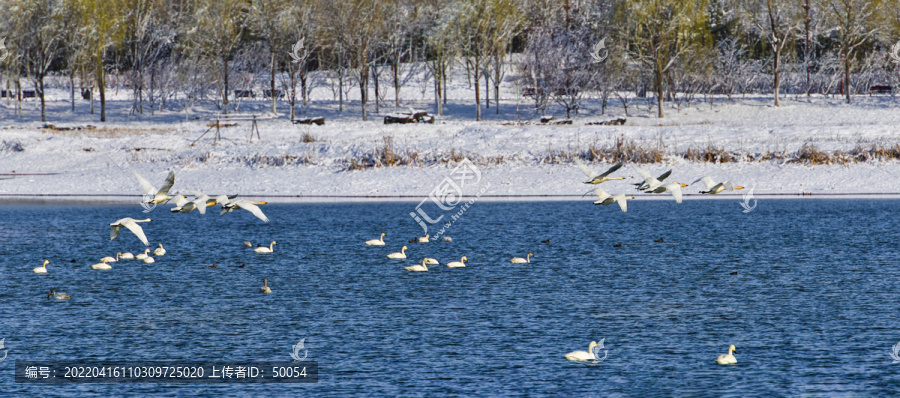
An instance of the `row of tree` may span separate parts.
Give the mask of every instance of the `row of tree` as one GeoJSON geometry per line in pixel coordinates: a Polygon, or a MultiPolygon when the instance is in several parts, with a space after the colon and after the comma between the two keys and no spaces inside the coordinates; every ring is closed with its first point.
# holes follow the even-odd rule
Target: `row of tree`
{"type": "Polygon", "coordinates": [[[357,86],[364,120],[373,90],[376,113],[390,90],[396,107],[401,105],[401,91],[417,75],[433,85],[435,108],[442,115],[451,67],[464,67],[473,90],[477,120],[482,118],[482,104],[499,103],[501,82],[512,81],[519,96],[531,98],[539,112],[554,102],[575,113],[586,96],[599,96],[605,107],[611,94],[621,99],[627,110],[629,94],[653,93],[659,117],[664,117],[663,101],[690,101],[698,95],[772,93],[777,106],[785,83],[792,92],[829,93],[837,89],[849,100],[868,81],[898,82],[899,45],[892,47],[900,38],[900,0],[289,0],[0,0],[0,9],[8,10],[0,21],[0,38],[5,38],[6,49],[0,49],[0,71],[21,102],[21,86],[30,82],[40,100],[42,120],[46,120],[44,86],[47,75],[67,77],[74,111],[76,87],[93,99],[98,94],[101,122],[106,120],[107,77],[125,75],[134,100],[131,112],[153,111],[180,94],[188,108],[196,101],[212,100],[225,114],[234,108],[236,89],[263,83],[274,113],[279,92],[285,93],[293,116],[300,100],[306,106],[313,86],[330,84],[343,111],[347,87],[357,86]],[[794,77],[805,72],[805,82],[794,77]],[[505,78],[514,69],[515,79],[505,78]]]}

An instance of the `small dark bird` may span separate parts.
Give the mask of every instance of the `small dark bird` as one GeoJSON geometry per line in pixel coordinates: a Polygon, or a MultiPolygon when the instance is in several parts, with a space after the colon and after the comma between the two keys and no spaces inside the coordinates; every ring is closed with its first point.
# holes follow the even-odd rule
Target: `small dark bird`
{"type": "Polygon", "coordinates": [[[541,243],[550,243],[550,240],[548,239],[546,240],[541,241],[541,243]]]}
{"type": "Polygon", "coordinates": [[[208,266],[208,268],[213,269],[217,268],[217,264],[212,264],[214,265],[208,266]]]}
{"type": "Polygon", "coordinates": [[[659,243],[663,243],[664,241],[664,239],[663,238],[659,238],[659,239],[653,241],[659,243]]]}
{"type": "Polygon", "coordinates": [[[418,238],[414,238],[410,240],[409,239],[408,243],[418,243],[418,238]]]}
{"type": "Polygon", "coordinates": [[[77,261],[76,259],[73,259],[69,262],[74,263],[78,262],[77,261]]]}
{"type": "Polygon", "coordinates": [[[730,275],[738,275],[738,272],[736,271],[732,272],[731,271],[730,275]]]}
{"type": "Polygon", "coordinates": [[[615,244],[614,247],[622,247],[622,245],[620,242],[619,244],[615,244]]]}
{"type": "Polygon", "coordinates": [[[246,268],[246,265],[244,264],[242,264],[238,267],[241,268],[246,268]]]}

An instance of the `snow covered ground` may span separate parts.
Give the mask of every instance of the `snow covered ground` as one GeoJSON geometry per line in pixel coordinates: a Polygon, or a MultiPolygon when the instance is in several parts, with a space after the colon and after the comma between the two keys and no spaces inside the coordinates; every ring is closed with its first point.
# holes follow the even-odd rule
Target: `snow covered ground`
{"type": "MultiPolygon", "coordinates": [[[[402,106],[395,109],[390,91],[376,115],[374,103],[369,104],[370,122],[361,121],[358,100],[345,104],[341,113],[329,87],[316,88],[306,115],[327,117],[325,126],[292,125],[286,116],[259,122],[260,138],[249,142],[250,122],[221,130],[223,139],[215,144],[212,131],[191,146],[207,129],[208,119],[218,112],[210,103],[202,103],[188,113],[179,106],[145,115],[128,115],[131,103],[126,89],[113,94],[107,112],[109,122],[100,124],[98,115],[89,114],[89,102],[78,97],[74,114],[65,89],[49,90],[48,122],[58,128],[96,126],[94,130],[79,129],[61,131],[43,128],[34,99],[26,100],[23,118],[16,117],[12,105],[0,98],[0,199],[33,199],[36,194],[48,199],[83,199],[134,202],[142,192],[130,171],[136,170],[156,184],[161,183],[169,169],[177,171],[175,190],[187,193],[188,187],[211,193],[237,193],[276,202],[354,200],[364,197],[414,200],[428,195],[458,164],[452,160],[461,154],[473,160],[489,187],[482,199],[575,199],[591,188],[581,183],[585,178],[570,160],[572,155],[615,145],[616,139],[630,141],[642,148],[657,148],[665,154],[662,162],[641,165],[655,175],[672,168],[670,180],[689,184],[704,174],[755,189],[754,195],[839,194],[900,194],[900,161],[876,159],[842,164],[816,165],[788,162],[790,157],[806,144],[826,153],[878,146],[895,147],[900,143],[900,101],[887,96],[857,97],[851,106],[836,98],[786,96],[782,107],[774,107],[766,96],[730,102],[721,97],[712,108],[708,102],[667,109],[667,117],[658,120],[645,102],[631,103],[625,126],[592,126],[585,123],[625,116],[620,102],[612,97],[606,115],[600,115],[599,100],[590,98],[572,125],[540,125],[527,98],[517,106],[512,83],[501,92],[500,116],[494,105],[484,110],[486,121],[474,122],[473,98],[463,76],[454,79],[445,115],[433,125],[383,125],[383,115],[412,108],[434,111],[429,89],[404,88],[402,106]],[[685,160],[679,153],[716,147],[739,157],[736,162],[710,163],[685,160]],[[401,166],[354,169],[354,162],[379,157],[388,142],[396,158],[412,162],[401,166]],[[785,153],[785,159],[756,160],[768,153],[785,153]]],[[[602,184],[609,193],[636,193],[630,184],[641,180],[628,166],[615,173],[626,179],[602,184]]],[[[270,111],[268,100],[242,100],[240,113],[270,111]]],[[[601,172],[611,164],[595,162],[588,165],[601,172]]],[[[565,111],[553,107],[550,112],[562,119],[565,111]]],[[[686,193],[697,193],[699,184],[684,189],[686,193]]],[[[287,113],[287,103],[279,103],[280,113],[287,113]]]]}

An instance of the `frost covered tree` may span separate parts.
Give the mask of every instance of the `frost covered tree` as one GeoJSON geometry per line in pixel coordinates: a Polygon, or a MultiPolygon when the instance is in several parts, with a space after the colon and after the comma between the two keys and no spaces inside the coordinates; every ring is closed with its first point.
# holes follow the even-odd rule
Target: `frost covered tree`
{"type": "Polygon", "coordinates": [[[828,21],[833,28],[833,33],[839,46],[841,62],[843,67],[843,75],[842,88],[847,103],[851,103],[851,63],[859,47],[873,39],[879,27],[875,23],[875,15],[880,9],[880,1],[860,0],[825,0],[825,6],[828,16],[828,21]]]}
{"type": "Polygon", "coordinates": [[[775,106],[780,106],[780,93],[782,61],[784,50],[798,32],[802,21],[800,4],[795,0],[748,0],[745,4],[746,10],[757,34],[765,41],[772,54],[772,67],[774,102],[775,106]]]}
{"type": "Polygon", "coordinates": [[[152,110],[156,68],[166,52],[171,51],[176,32],[170,13],[174,13],[163,0],[121,0],[126,7],[123,17],[125,33],[124,45],[131,73],[131,81],[133,96],[132,112],[143,114],[145,88],[149,88],[150,105],[152,110]],[[149,74],[149,82],[147,82],[147,74],[149,74]],[[149,87],[144,85],[149,83],[149,87]]]}
{"type": "Polygon", "coordinates": [[[232,61],[239,51],[245,37],[248,33],[249,17],[248,3],[244,0],[198,0],[192,4],[194,8],[190,19],[185,26],[187,30],[184,35],[190,46],[190,51],[194,52],[218,77],[219,92],[224,113],[229,113],[229,96],[232,61]]]}
{"type": "Polygon", "coordinates": [[[657,99],[657,114],[660,118],[664,117],[663,104],[667,75],[671,69],[680,58],[689,54],[692,47],[705,45],[708,41],[707,18],[707,0],[696,1],[684,0],[629,0],[620,2],[617,14],[617,25],[620,29],[619,37],[628,40],[631,57],[641,62],[647,72],[651,75],[657,99]]]}
{"type": "Polygon", "coordinates": [[[74,0],[77,5],[79,15],[81,19],[80,25],[82,29],[81,35],[85,38],[84,42],[99,93],[100,105],[100,122],[106,122],[106,51],[113,46],[122,42],[123,38],[123,17],[121,13],[126,8],[121,4],[121,0],[74,0]]]}

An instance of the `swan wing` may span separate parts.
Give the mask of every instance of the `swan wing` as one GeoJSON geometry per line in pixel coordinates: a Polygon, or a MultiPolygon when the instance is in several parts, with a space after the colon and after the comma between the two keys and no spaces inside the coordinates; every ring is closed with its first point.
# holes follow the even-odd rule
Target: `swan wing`
{"type": "Polygon", "coordinates": [[[118,235],[119,233],[119,226],[117,225],[113,225],[111,228],[110,236],[110,240],[114,240],[118,235]]]}
{"type": "Polygon", "coordinates": [[[574,160],[578,168],[590,179],[592,179],[598,176],[599,175],[595,172],[591,170],[586,166],[577,158],[574,159],[574,160]]]}
{"type": "Polygon", "coordinates": [[[670,169],[656,178],[657,180],[661,182],[663,181],[671,175],[672,171],[671,169],[670,169]]]}
{"type": "Polygon", "coordinates": [[[124,221],[123,225],[138,237],[145,246],[149,246],[149,243],[141,227],[133,220],[129,220],[125,222],[124,221]]]}
{"type": "Polygon", "coordinates": [[[185,196],[183,195],[179,195],[174,198],[176,208],[180,208],[187,204],[188,202],[185,196]]]}
{"type": "Polygon", "coordinates": [[[730,180],[726,180],[721,183],[724,187],[725,190],[732,190],[734,189],[734,185],[732,181],[732,180],[728,179],[730,180]]]}
{"type": "Polygon", "coordinates": [[[149,194],[155,194],[157,191],[155,187],[147,180],[136,171],[133,171],[134,176],[136,177],[144,193],[149,194]]]}
{"type": "Polygon", "coordinates": [[[174,171],[170,171],[170,172],[167,177],[159,191],[158,194],[165,195],[167,195],[169,191],[172,187],[174,185],[174,181],[175,177],[174,171]]]}
{"type": "Polygon", "coordinates": [[[708,176],[705,176],[701,178],[696,180],[692,183],[690,184],[692,185],[698,182],[702,182],[706,187],[708,189],[709,189],[713,188],[716,184],[712,178],[708,176]]]}
{"type": "Polygon", "coordinates": [[[622,211],[623,212],[627,212],[627,200],[625,194],[619,194],[612,197],[615,199],[615,200],[619,205],[622,211]]]}
{"type": "Polygon", "coordinates": [[[624,161],[620,161],[620,162],[616,164],[611,167],[606,171],[604,173],[600,174],[600,177],[605,177],[621,168],[623,165],[624,167],[624,161]]]}
{"type": "Polygon", "coordinates": [[[597,200],[601,201],[605,199],[610,197],[611,195],[599,187],[598,187],[593,190],[597,195],[599,199],[597,200]]]}
{"type": "Polygon", "coordinates": [[[250,211],[254,215],[261,220],[265,222],[269,222],[269,220],[258,206],[253,204],[248,201],[244,201],[238,206],[241,208],[250,211]]]}
{"type": "Polygon", "coordinates": [[[652,177],[649,172],[645,171],[647,170],[642,169],[634,164],[631,164],[631,167],[642,177],[646,180],[652,177]]]}
{"type": "Polygon", "coordinates": [[[668,184],[667,189],[672,194],[676,201],[676,203],[682,203],[682,193],[680,185],[673,183],[672,184],[668,184]]]}

